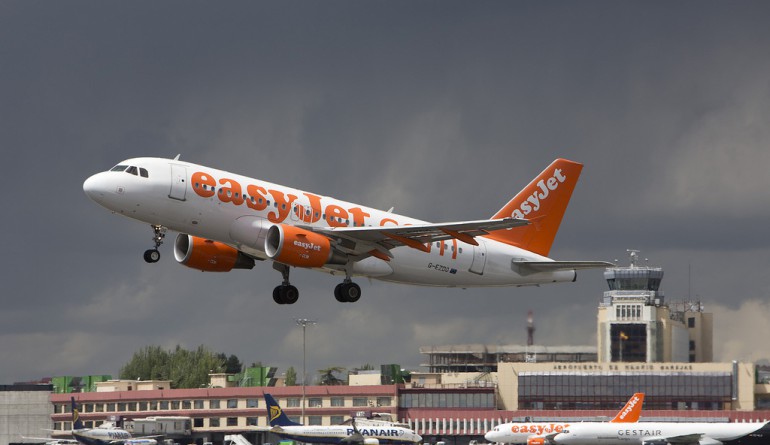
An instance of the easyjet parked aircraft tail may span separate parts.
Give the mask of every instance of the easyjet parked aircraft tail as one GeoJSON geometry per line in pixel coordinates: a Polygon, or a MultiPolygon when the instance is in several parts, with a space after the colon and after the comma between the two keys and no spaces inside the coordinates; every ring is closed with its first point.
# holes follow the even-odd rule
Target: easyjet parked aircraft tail
{"type": "Polygon", "coordinates": [[[532,224],[514,230],[498,231],[485,236],[547,257],[582,169],[582,164],[564,159],[556,159],[542,172],[491,218],[497,219],[510,217],[529,220],[532,224]]]}
{"type": "Polygon", "coordinates": [[[645,395],[644,393],[635,393],[618,413],[610,422],[617,423],[633,423],[638,422],[640,416],[645,395]]]}

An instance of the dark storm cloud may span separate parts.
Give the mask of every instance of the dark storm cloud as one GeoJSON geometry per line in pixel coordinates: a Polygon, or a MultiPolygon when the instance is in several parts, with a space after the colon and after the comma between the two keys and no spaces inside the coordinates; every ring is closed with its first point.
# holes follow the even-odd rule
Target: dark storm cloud
{"type": "MultiPolygon", "coordinates": [[[[268,264],[226,274],[202,274],[180,267],[172,260],[170,233],[160,264],[146,265],[139,257],[151,244],[149,227],[103,211],[82,194],[82,180],[131,156],[172,156],[324,194],[433,221],[487,218],[557,156],[586,164],[551,254],[559,259],[625,260],[625,248],[637,248],[667,272],[663,285],[669,299],[697,298],[730,323],[763,309],[770,293],[764,279],[769,261],[765,224],[770,212],[767,175],[770,110],[768,6],[762,2],[577,2],[16,2],[0,2],[0,143],[4,156],[3,193],[5,249],[1,264],[5,280],[0,326],[1,382],[63,374],[114,373],[142,345],[198,345],[283,367],[301,364],[301,332],[292,318],[316,317],[307,369],[395,362],[414,367],[420,363],[418,347],[450,343],[524,343],[526,311],[534,309],[542,344],[593,344],[596,306],[605,287],[600,270],[581,273],[578,283],[539,288],[472,290],[419,288],[360,280],[365,295],[356,305],[338,305],[330,294],[338,278],[297,269],[291,276],[303,295],[294,307],[273,305],[270,294],[280,277],[268,264]]],[[[719,359],[753,359],[770,356],[767,346],[733,330],[717,333],[719,359]]]]}

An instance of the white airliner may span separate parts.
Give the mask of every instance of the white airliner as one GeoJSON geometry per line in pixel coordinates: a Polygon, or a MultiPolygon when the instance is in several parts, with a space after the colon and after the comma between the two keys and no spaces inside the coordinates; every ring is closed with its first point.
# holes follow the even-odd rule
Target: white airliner
{"type": "Polygon", "coordinates": [[[571,425],[563,431],[548,438],[545,443],[557,445],[667,445],[767,445],[770,441],[770,427],[767,422],[757,423],[704,423],[640,422],[633,425],[603,424],[596,425],[576,424],[571,425]]]}
{"type": "MultiPolygon", "coordinates": [[[[548,438],[562,432],[571,427],[571,423],[567,422],[511,422],[498,425],[485,434],[485,440],[495,443],[541,445],[548,442],[548,438]]],[[[633,423],[637,422],[640,416],[644,398],[644,393],[635,393],[613,419],[608,422],[612,424],[633,423]]],[[[582,424],[606,424],[607,422],[585,422],[582,424]]]]}
{"type": "Polygon", "coordinates": [[[138,437],[134,438],[128,431],[117,427],[113,424],[107,423],[95,428],[85,428],[79,416],[79,411],[77,403],[74,397],[71,399],[72,407],[72,416],[73,430],[71,431],[73,438],[83,445],[157,445],[157,440],[151,437],[138,437]]]}
{"type": "Polygon", "coordinates": [[[211,168],[175,159],[139,158],[125,160],[108,171],[92,175],[83,184],[84,191],[94,201],[113,212],[151,224],[154,234],[155,248],[145,251],[146,262],[156,262],[166,229],[179,232],[174,244],[174,254],[177,261],[188,267],[205,271],[229,271],[235,268],[251,269],[257,260],[273,260],[273,267],[283,275],[283,282],[273,290],[274,301],[280,304],[294,304],[300,293],[289,281],[290,267],[310,268],[346,276],[333,293],[339,302],[354,302],[360,298],[361,288],[350,279],[355,275],[408,284],[450,287],[520,286],[575,281],[577,269],[609,267],[611,263],[591,261],[553,261],[547,256],[582,168],[581,164],[559,158],[489,219],[435,224],[211,168]]]}
{"type": "Polygon", "coordinates": [[[264,393],[266,404],[269,424],[273,428],[269,431],[284,438],[307,443],[320,443],[350,445],[376,445],[380,443],[412,445],[421,441],[422,437],[410,429],[380,421],[378,425],[370,424],[358,428],[355,423],[348,425],[314,426],[307,426],[291,421],[283,412],[280,406],[270,394],[264,393]]]}

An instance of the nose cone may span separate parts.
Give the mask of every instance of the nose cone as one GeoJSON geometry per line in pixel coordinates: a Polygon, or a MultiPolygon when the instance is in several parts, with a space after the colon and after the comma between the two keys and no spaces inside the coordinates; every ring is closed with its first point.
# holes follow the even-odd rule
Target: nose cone
{"type": "Polygon", "coordinates": [[[90,177],[83,183],[83,190],[87,196],[98,203],[104,202],[103,201],[108,188],[108,183],[105,177],[105,173],[101,172],[90,177]]]}

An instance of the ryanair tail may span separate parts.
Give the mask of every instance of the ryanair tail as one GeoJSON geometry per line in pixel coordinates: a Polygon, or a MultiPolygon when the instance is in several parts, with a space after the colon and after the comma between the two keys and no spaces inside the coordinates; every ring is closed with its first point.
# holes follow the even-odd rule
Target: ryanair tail
{"type": "Polygon", "coordinates": [[[618,413],[610,422],[615,423],[633,423],[639,420],[645,395],[644,393],[635,393],[618,413]]]}
{"type": "Polygon", "coordinates": [[[529,220],[531,224],[518,228],[493,232],[485,237],[536,253],[547,257],[582,169],[582,164],[564,159],[556,159],[542,172],[491,218],[497,219],[510,217],[529,220]]]}
{"type": "Polygon", "coordinates": [[[271,427],[279,426],[301,426],[301,424],[292,421],[285,415],[275,399],[269,394],[265,392],[264,397],[267,408],[268,422],[271,427]]]}
{"type": "Polygon", "coordinates": [[[80,430],[85,428],[79,416],[79,407],[74,397],[71,397],[72,424],[72,430],[80,430]]]}

